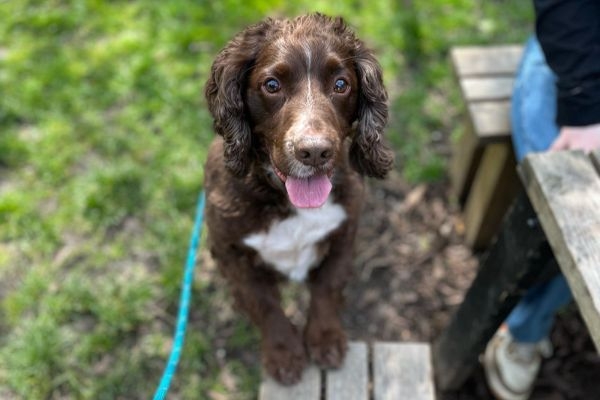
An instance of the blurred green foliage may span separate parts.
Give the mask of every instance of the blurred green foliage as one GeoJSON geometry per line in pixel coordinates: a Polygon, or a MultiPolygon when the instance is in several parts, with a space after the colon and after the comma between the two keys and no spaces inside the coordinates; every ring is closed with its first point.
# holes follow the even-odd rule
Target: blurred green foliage
{"type": "MultiPolygon", "coordinates": [[[[529,2],[520,0],[336,1],[227,0],[205,1],[0,0],[0,397],[31,399],[63,398],[82,399],[148,398],[156,386],[168,352],[184,257],[197,194],[201,189],[206,148],[212,137],[211,122],[201,95],[213,57],[234,33],[265,16],[288,16],[313,11],[344,16],[379,56],[391,96],[391,122],[387,133],[400,156],[398,166],[410,182],[444,178],[445,160],[434,144],[459,129],[460,104],[447,59],[449,47],[456,44],[522,42],[531,29],[532,10],[529,2]]],[[[258,366],[232,358],[224,361],[213,347],[217,342],[231,353],[259,345],[255,332],[244,322],[235,322],[228,337],[207,322],[213,318],[221,296],[199,279],[194,286],[194,312],[200,322],[190,331],[172,393],[180,398],[207,398],[225,393],[232,398],[253,398],[260,372],[258,366]]]]}

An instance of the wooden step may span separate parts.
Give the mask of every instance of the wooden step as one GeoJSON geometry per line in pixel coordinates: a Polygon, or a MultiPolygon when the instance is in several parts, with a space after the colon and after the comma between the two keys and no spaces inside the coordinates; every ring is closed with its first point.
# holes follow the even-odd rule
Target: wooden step
{"type": "Polygon", "coordinates": [[[450,174],[453,191],[464,210],[466,231],[466,242],[473,248],[477,250],[485,248],[498,231],[502,218],[520,186],[516,173],[516,167],[511,140],[510,104],[515,75],[523,50],[521,45],[500,45],[498,46],[478,46],[456,47],[451,50],[451,62],[458,81],[465,107],[465,129],[459,139],[454,143],[450,174]]]}
{"type": "Polygon", "coordinates": [[[466,193],[470,190],[470,186],[476,169],[481,158],[482,149],[486,144],[500,142],[509,142],[511,133],[509,120],[510,100],[513,88],[514,76],[523,51],[522,46],[512,45],[502,45],[498,46],[474,46],[456,47],[451,49],[451,63],[461,91],[467,113],[467,128],[455,146],[455,155],[451,168],[451,176],[454,190],[461,202],[465,200],[466,193]]]}
{"type": "Polygon", "coordinates": [[[365,400],[433,400],[435,396],[430,347],[427,343],[405,343],[377,342],[370,348],[368,344],[363,342],[350,342],[348,352],[343,366],[336,370],[320,370],[314,366],[309,367],[304,373],[302,381],[294,386],[282,386],[266,375],[259,389],[259,400],[365,400]]]}

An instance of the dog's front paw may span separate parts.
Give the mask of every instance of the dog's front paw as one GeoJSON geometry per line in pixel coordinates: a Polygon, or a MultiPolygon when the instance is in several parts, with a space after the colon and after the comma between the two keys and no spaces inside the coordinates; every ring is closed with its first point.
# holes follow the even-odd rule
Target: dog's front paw
{"type": "Polygon", "coordinates": [[[338,368],[342,365],[347,349],[347,337],[339,324],[329,324],[325,325],[309,321],[305,331],[305,343],[311,359],[319,366],[325,368],[338,368]]]}
{"type": "Polygon", "coordinates": [[[263,364],[268,373],[278,382],[285,385],[290,385],[300,382],[303,371],[307,364],[307,361],[303,345],[299,337],[296,335],[285,342],[279,342],[275,343],[267,341],[263,342],[262,358],[263,356],[263,364]]]}

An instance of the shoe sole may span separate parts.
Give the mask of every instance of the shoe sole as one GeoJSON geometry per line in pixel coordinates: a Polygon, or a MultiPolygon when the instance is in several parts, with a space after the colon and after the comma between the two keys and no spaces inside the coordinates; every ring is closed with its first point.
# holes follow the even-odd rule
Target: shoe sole
{"type": "Polygon", "coordinates": [[[491,343],[485,350],[484,355],[483,367],[488,387],[496,399],[501,400],[527,400],[532,391],[524,393],[515,392],[508,388],[503,380],[496,362],[494,354],[499,344],[497,340],[491,343]]]}

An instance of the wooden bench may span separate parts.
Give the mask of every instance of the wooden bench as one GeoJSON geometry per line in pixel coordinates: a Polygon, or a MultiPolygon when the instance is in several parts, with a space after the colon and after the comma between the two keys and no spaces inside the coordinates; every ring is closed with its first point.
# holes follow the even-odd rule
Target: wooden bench
{"type": "Polygon", "coordinates": [[[260,387],[259,400],[370,400],[433,400],[435,396],[431,363],[430,348],[428,344],[418,343],[399,343],[379,342],[373,343],[372,350],[365,342],[351,342],[344,364],[339,370],[322,371],[313,365],[305,371],[302,380],[299,384],[287,387],[278,384],[266,375],[260,387]]]}
{"type": "Polygon", "coordinates": [[[481,249],[488,245],[498,230],[503,216],[519,188],[518,179],[515,172],[515,161],[510,138],[511,133],[510,120],[510,99],[513,88],[514,76],[522,54],[522,46],[511,45],[481,46],[456,47],[451,50],[451,60],[466,107],[466,118],[465,129],[458,141],[454,143],[450,171],[453,191],[463,208],[466,231],[466,242],[475,249],[481,249]]]}
{"type": "Polygon", "coordinates": [[[590,156],[580,152],[550,152],[528,155],[519,167],[520,176],[525,188],[508,212],[496,241],[482,259],[479,271],[459,308],[448,326],[434,344],[433,356],[437,386],[442,390],[459,388],[470,374],[475,366],[488,341],[510,312],[527,288],[539,280],[541,276],[549,271],[549,261],[555,260],[566,278],[595,345],[600,349],[600,149],[590,156]]]}

